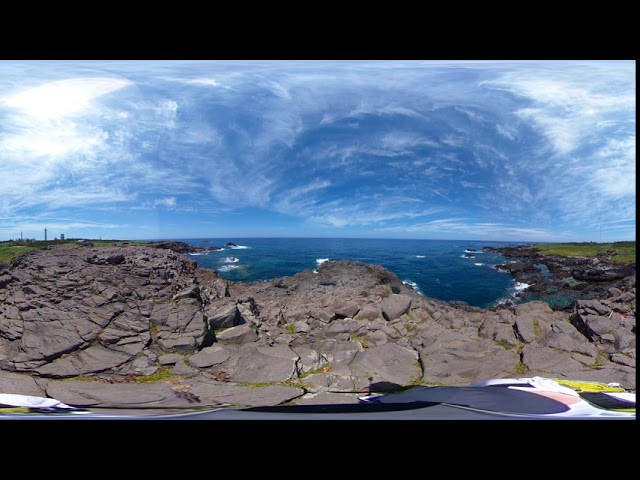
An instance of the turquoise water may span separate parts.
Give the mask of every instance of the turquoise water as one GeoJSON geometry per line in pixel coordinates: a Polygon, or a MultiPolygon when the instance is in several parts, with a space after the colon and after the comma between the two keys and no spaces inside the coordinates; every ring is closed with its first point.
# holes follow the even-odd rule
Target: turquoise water
{"type": "Polygon", "coordinates": [[[481,252],[484,246],[500,247],[515,244],[506,242],[379,239],[296,238],[211,238],[207,239],[176,239],[194,246],[209,247],[224,247],[220,250],[190,256],[202,267],[216,270],[223,279],[240,282],[250,282],[294,275],[306,269],[315,269],[324,259],[349,260],[381,265],[398,275],[401,280],[410,285],[425,296],[445,301],[462,301],[474,306],[489,308],[506,299],[512,298],[519,288],[512,275],[495,269],[495,265],[510,261],[494,252],[481,252]],[[234,243],[238,247],[225,247],[228,242],[234,243]]]}

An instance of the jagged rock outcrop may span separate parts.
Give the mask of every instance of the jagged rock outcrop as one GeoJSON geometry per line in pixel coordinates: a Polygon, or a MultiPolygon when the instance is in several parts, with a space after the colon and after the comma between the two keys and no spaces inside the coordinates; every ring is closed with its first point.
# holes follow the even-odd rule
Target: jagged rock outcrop
{"type": "Polygon", "coordinates": [[[93,407],[138,406],[163,408],[228,405],[269,405],[287,402],[355,401],[362,392],[392,390],[416,384],[464,385],[498,377],[544,376],[620,383],[635,390],[635,273],[607,290],[604,297],[576,301],[572,311],[554,310],[542,301],[485,309],[423,297],[383,267],[348,261],[329,261],[294,276],[249,284],[224,281],[215,271],[199,268],[195,262],[171,249],[183,250],[183,245],[130,245],[103,248],[81,247],[50,249],[32,252],[0,268],[0,392],[54,397],[68,404],[93,407]]]}
{"type": "Polygon", "coordinates": [[[602,252],[593,257],[565,257],[554,255],[543,255],[540,248],[525,245],[523,246],[495,247],[484,247],[483,250],[499,252],[502,256],[515,259],[495,268],[513,274],[518,281],[530,285],[519,296],[521,301],[541,300],[551,305],[556,309],[561,309],[571,312],[575,301],[606,297],[610,288],[617,288],[631,277],[635,280],[636,263],[613,262],[613,252],[602,252]]]}

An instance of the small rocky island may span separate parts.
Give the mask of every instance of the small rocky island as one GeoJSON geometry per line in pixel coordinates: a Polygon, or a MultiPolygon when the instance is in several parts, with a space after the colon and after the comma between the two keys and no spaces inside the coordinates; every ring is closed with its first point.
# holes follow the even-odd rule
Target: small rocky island
{"type": "Polygon", "coordinates": [[[357,402],[357,397],[370,392],[388,392],[415,385],[467,385],[489,379],[539,376],[618,383],[635,390],[636,313],[635,266],[615,266],[604,257],[595,259],[544,258],[530,248],[499,249],[502,255],[518,259],[502,266],[542,299],[487,309],[423,297],[382,266],[346,261],[329,261],[293,276],[252,283],[227,282],[213,270],[203,269],[185,255],[194,249],[178,241],[147,245],[50,247],[20,256],[10,264],[0,265],[0,392],[57,398],[68,405],[91,408],[163,409],[357,402]],[[572,298],[569,306],[543,301],[555,295],[572,298]]]}

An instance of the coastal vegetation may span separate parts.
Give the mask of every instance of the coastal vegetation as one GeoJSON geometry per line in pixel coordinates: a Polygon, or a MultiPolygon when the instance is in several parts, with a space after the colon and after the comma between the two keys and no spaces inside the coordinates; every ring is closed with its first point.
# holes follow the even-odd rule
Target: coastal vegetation
{"type": "MultiPolygon", "coordinates": [[[[62,240],[32,241],[16,240],[12,240],[0,242],[0,262],[9,262],[23,254],[49,246],[57,247],[70,246],[77,246],[80,239],[73,238],[62,240]]],[[[87,240],[97,247],[108,246],[129,245],[142,244],[148,242],[138,241],[116,240],[103,240],[87,240]]]]}
{"type": "Polygon", "coordinates": [[[636,259],[636,241],[620,241],[622,242],[604,243],[587,242],[579,243],[574,242],[566,243],[553,243],[537,244],[533,246],[539,248],[542,255],[554,255],[566,257],[595,257],[601,254],[609,255],[612,261],[623,263],[635,263],[636,259]]]}

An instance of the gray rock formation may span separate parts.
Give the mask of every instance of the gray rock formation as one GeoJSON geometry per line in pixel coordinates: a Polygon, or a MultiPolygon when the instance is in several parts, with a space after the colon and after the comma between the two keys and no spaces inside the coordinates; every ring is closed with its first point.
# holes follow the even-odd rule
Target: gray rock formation
{"type": "Polygon", "coordinates": [[[486,247],[482,249],[498,251],[502,256],[515,259],[495,268],[511,273],[520,282],[526,283],[529,287],[519,294],[521,301],[540,300],[546,301],[556,309],[561,309],[571,312],[575,301],[597,298],[606,298],[610,289],[617,289],[629,278],[635,279],[635,263],[615,262],[613,252],[601,252],[593,257],[565,257],[554,255],[543,255],[540,248],[526,245],[507,247],[486,247]]]}
{"type": "Polygon", "coordinates": [[[231,405],[263,406],[284,403],[352,402],[364,392],[386,392],[413,385],[466,385],[497,377],[543,376],[619,383],[635,390],[635,272],[603,297],[574,301],[573,311],[552,310],[547,303],[536,301],[486,310],[424,297],[402,283],[396,275],[379,266],[347,261],[327,261],[316,269],[269,281],[250,283],[229,282],[172,249],[170,244],[157,246],[81,247],[45,249],[24,255],[11,264],[0,267],[0,392],[53,397],[67,404],[100,408],[186,408],[231,405]]]}

